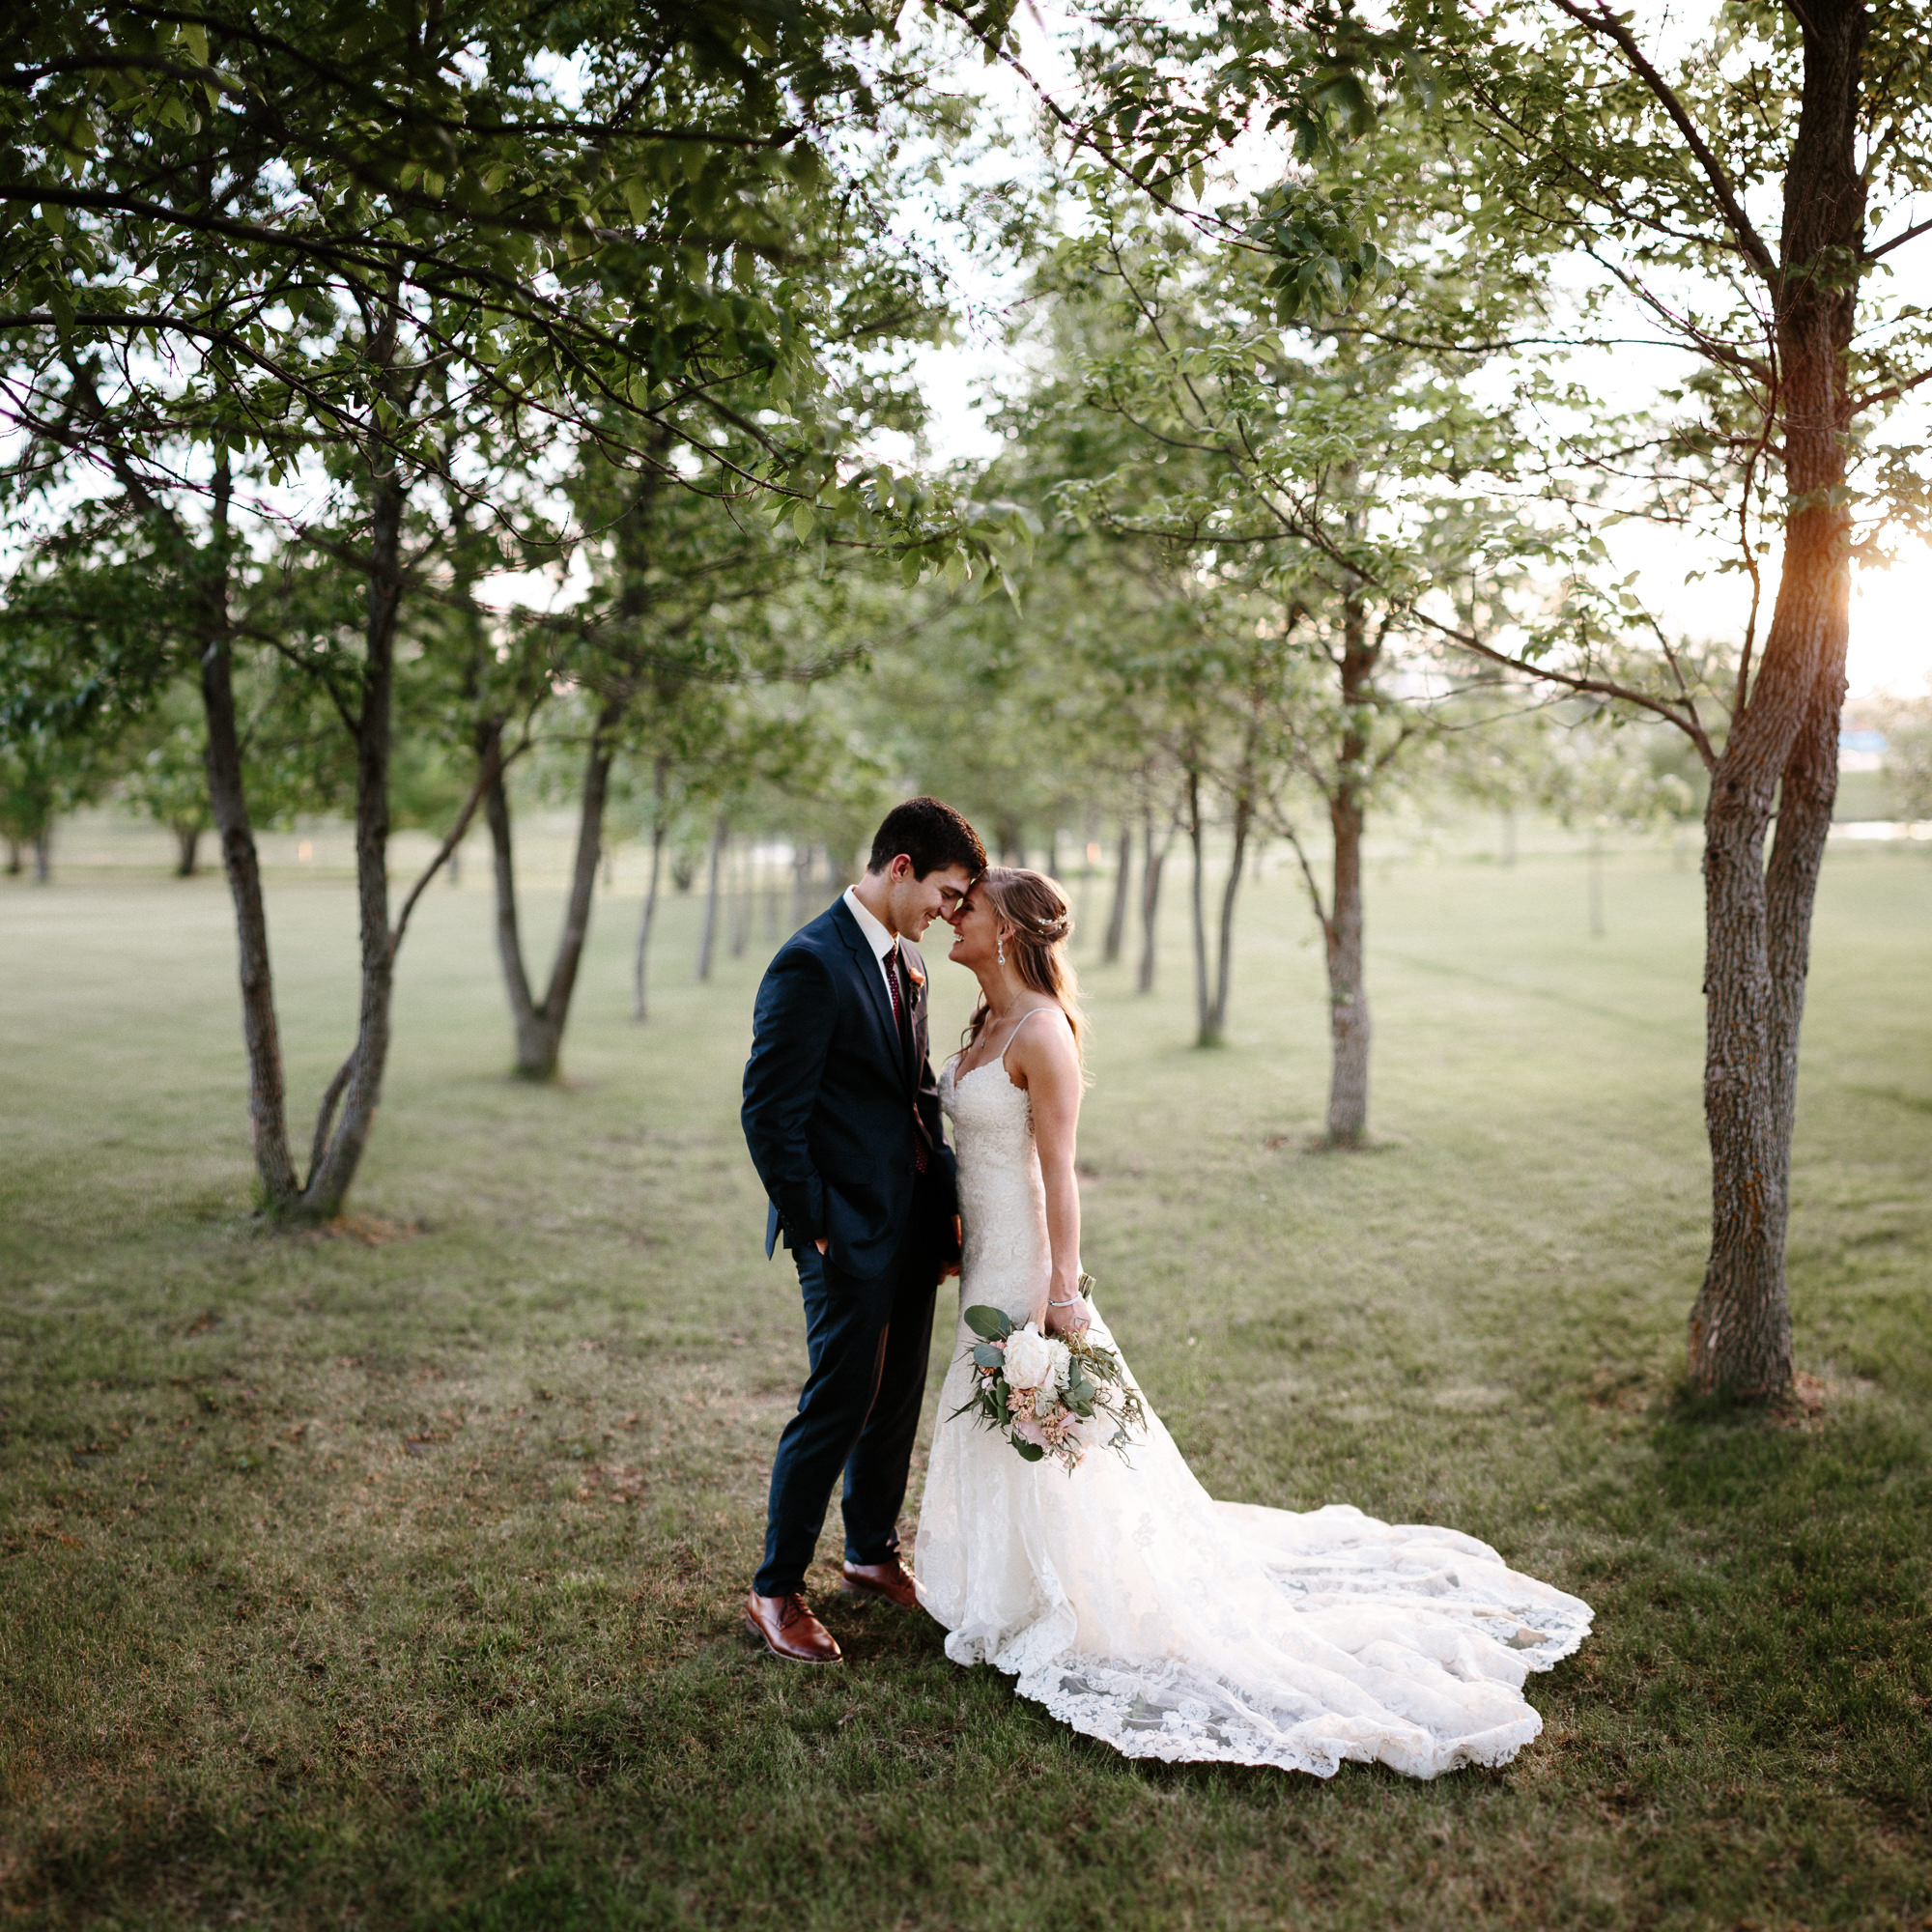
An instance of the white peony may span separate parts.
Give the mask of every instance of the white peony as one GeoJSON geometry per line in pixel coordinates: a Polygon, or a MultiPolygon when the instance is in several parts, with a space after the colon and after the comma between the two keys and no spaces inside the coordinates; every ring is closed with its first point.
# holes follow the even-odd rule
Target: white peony
{"type": "Polygon", "coordinates": [[[1047,1338],[1047,1347],[1051,1360],[1048,1373],[1040,1384],[1042,1388],[1055,1393],[1065,1389],[1069,1378],[1071,1352],[1065,1343],[1058,1338],[1047,1338]]]}
{"type": "Polygon", "coordinates": [[[1032,1322],[1008,1337],[1005,1347],[1005,1375],[1009,1385],[1015,1390],[1034,1390],[1048,1380],[1053,1369],[1053,1346],[1032,1322]]]}

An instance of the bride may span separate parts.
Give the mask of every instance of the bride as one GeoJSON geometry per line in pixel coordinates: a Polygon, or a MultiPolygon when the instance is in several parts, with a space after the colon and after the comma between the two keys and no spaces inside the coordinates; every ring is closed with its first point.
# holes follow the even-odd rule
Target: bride
{"type": "MultiPolygon", "coordinates": [[[[920,1602],[947,1629],[946,1654],[959,1664],[991,1663],[1056,1717],[1131,1756],[1276,1766],[1330,1776],[1344,1759],[1379,1762],[1415,1777],[1510,1760],[1542,1727],[1520,1690],[1529,1669],[1547,1669],[1579,1646],[1591,1624],[1585,1603],[1507,1568],[1490,1547],[1448,1528],[1387,1525],[1341,1504],[1302,1514],[1210,1499],[1151,1408],[1125,1463],[1094,1441],[1077,1470],[1025,1460],[962,1407],[971,1395],[970,1334],[960,1325],[943,1392],[915,1550],[920,1602]]],[[[940,1075],[940,1100],[953,1126],[964,1234],[960,1307],[988,1303],[1054,1333],[1082,1329],[1118,1350],[1101,1315],[1082,1294],[1075,1136],[1083,1081],[1066,899],[1053,880],[1027,869],[987,869],[957,915],[950,958],[974,970],[983,992],[964,1046],[940,1075]]]]}

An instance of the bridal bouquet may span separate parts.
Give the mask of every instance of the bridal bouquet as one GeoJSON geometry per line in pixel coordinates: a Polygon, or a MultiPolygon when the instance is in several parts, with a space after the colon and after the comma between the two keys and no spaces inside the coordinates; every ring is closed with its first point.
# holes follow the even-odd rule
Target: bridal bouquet
{"type": "Polygon", "coordinates": [[[962,1320],[979,1340],[969,1349],[976,1375],[973,1394],[954,1415],[977,1410],[982,1422],[1007,1436],[1017,1453],[1030,1463],[1052,1457],[1071,1472],[1085,1457],[1087,1426],[1097,1414],[1114,1425],[1105,1446],[1125,1457],[1132,1430],[1146,1427],[1140,1395],[1127,1381],[1118,1354],[1079,1334],[1048,1336],[1031,1321],[1019,1327],[1003,1311],[985,1304],[966,1308],[962,1320]]]}

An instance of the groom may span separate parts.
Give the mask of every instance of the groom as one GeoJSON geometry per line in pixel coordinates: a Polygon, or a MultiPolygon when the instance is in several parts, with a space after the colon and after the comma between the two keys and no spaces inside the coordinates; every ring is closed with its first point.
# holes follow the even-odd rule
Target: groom
{"type": "Polygon", "coordinates": [[[843,1469],[844,1592],[914,1605],[915,1581],[900,1560],[896,1526],[924,1387],[935,1287],[958,1261],[956,1186],[927,1052],[926,975],[915,943],[935,916],[951,920],[986,864],[981,840],[956,810],[924,796],[895,806],[878,829],[864,878],[778,951],[758,989],[741,1119],[753,1164],[769,1197],[766,1255],[781,1233],[799,1274],[807,1323],[809,1372],[795,1413],[782,1432],[772,1469],[765,1551],[748,1601],[748,1622],[776,1656],[803,1662],[838,1663],[842,1653],[802,1594],[834,1483],[843,1469]]]}

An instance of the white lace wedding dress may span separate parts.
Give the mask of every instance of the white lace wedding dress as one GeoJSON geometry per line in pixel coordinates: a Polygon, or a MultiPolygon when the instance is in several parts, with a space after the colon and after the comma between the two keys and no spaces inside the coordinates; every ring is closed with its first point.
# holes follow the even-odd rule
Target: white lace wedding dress
{"type": "MultiPolygon", "coordinates": [[[[1526,1677],[1574,1652],[1590,1629],[1592,1610],[1578,1599],[1509,1569],[1490,1547],[1448,1528],[1387,1525],[1342,1504],[1301,1514],[1210,1499],[1151,1408],[1127,1465],[1096,1441],[1072,1474],[1050,1461],[1030,1464],[969,1413],[950,1420],[970,1393],[963,1324],[942,1395],[914,1555],[922,1603],[947,1630],[946,1654],[959,1664],[991,1663],[1056,1717],[1131,1756],[1273,1766],[1331,1776],[1345,1759],[1377,1761],[1415,1777],[1510,1760],[1542,1727],[1520,1690],[1526,1677]]],[[[992,1304],[1022,1321],[1041,1305],[1050,1265],[1043,1191],[1027,1099],[996,1060],[956,1077],[956,1059],[942,1071],[939,1095],[955,1132],[964,1235],[960,1305],[992,1304]]],[[[1097,1313],[1094,1338],[1119,1349],[1097,1313]]]]}

